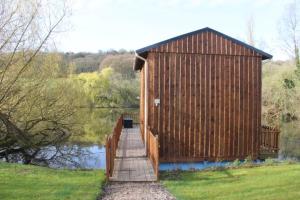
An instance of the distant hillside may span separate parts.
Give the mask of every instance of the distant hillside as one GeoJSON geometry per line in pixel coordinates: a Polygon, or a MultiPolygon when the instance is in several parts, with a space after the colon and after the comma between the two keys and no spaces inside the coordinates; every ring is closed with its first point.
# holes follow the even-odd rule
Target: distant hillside
{"type": "Polygon", "coordinates": [[[67,53],[63,53],[63,59],[65,63],[72,64],[73,68],[73,73],[79,74],[80,73],[100,71],[106,67],[111,67],[117,72],[129,78],[134,78],[135,74],[132,69],[134,54],[132,51],[120,50],[118,51],[112,50],[104,52],[100,51],[97,53],[82,52],[76,53],[69,52],[67,53]]]}
{"type": "Polygon", "coordinates": [[[99,65],[99,69],[102,70],[103,68],[110,67],[114,69],[114,71],[115,71],[121,74],[125,78],[129,78],[127,79],[133,78],[135,77],[135,73],[133,70],[134,53],[125,53],[123,54],[113,54],[115,55],[110,54],[106,55],[99,65]]]}

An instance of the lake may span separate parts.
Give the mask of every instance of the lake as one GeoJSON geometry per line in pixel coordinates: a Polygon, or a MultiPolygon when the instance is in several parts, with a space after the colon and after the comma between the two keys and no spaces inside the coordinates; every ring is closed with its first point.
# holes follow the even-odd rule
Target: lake
{"type": "MultiPolygon", "coordinates": [[[[75,168],[98,169],[105,169],[106,162],[105,153],[105,149],[104,144],[106,136],[110,134],[117,120],[122,113],[127,112],[138,112],[138,109],[134,108],[125,108],[121,109],[111,108],[95,108],[91,109],[87,108],[81,108],[78,115],[81,123],[76,130],[78,131],[75,137],[71,138],[70,143],[62,147],[62,151],[67,152],[66,155],[68,156],[65,162],[56,162],[50,165],[51,167],[60,168],[75,168]]],[[[43,150],[51,156],[51,147],[43,150]]]]}
{"type": "MultiPolygon", "coordinates": [[[[105,169],[106,163],[106,159],[105,148],[106,147],[97,145],[85,146],[81,146],[75,145],[73,146],[67,146],[63,147],[63,151],[68,152],[65,157],[67,157],[67,159],[61,158],[63,159],[54,160],[56,161],[52,163],[51,162],[50,167],[55,168],[68,168],[72,169],[76,168],[87,169],[105,169]]],[[[52,155],[51,150],[48,149],[43,152],[47,152],[50,157],[52,155]]]]}

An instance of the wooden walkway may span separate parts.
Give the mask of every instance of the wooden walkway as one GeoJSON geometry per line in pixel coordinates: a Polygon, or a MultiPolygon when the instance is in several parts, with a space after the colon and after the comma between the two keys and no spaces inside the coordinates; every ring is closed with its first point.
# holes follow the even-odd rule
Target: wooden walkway
{"type": "Polygon", "coordinates": [[[134,128],[128,129],[123,128],[117,150],[116,155],[113,173],[109,180],[113,181],[134,182],[143,181],[141,182],[150,181],[156,181],[157,179],[156,175],[155,175],[153,167],[150,160],[146,156],[145,152],[145,148],[140,135],[140,130],[139,126],[135,126],[134,128]]]}

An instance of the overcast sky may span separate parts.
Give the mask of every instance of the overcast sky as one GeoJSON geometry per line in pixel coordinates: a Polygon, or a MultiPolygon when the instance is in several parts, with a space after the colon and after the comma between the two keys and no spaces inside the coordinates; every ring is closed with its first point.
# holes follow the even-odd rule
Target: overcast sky
{"type": "Polygon", "coordinates": [[[274,59],[285,59],[286,57],[279,49],[278,23],[283,13],[284,9],[291,0],[73,0],[72,7],[72,15],[70,19],[71,29],[64,33],[57,46],[59,51],[67,51],[78,52],[83,51],[96,52],[101,49],[103,50],[124,48],[130,50],[134,50],[169,38],[205,27],[209,27],[243,41],[246,41],[246,20],[253,16],[255,24],[254,31],[256,42],[256,46],[274,55],[274,59]]]}

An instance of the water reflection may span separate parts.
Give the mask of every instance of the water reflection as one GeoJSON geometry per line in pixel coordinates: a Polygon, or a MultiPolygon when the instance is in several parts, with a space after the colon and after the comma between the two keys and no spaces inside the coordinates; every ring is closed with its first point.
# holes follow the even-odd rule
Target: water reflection
{"type": "Polygon", "coordinates": [[[127,112],[138,112],[138,109],[134,108],[130,109],[130,108],[123,109],[109,108],[94,108],[92,109],[86,108],[79,109],[78,117],[79,125],[75,134],[76,136],[72,138],[72,143],[89,145],[96,144],[103,145],[106,135],[110,134],[117,120],[122,113],[127,112]]]}
{"type": "Polygon", "coordinates": [[[87,157],[81,158],[80,161],[85,168],[104,169],[105,169],[106,164],[106,160],[105,147],[103,146],[99,147],[101,146],[93,145],[95,146],[85,147],[90,153],[91,154],[87,157]]]}
{"type": "MultiPolygon", "coordinates": [[[[49,166],[53,168],[68,168],[72,169],[76,168],[87,169],[105,169],[106,163],[105,148],[106,147],[97,145],[87,146],[82,146],[74,145],[72,146],[65,146],[61,148],[61,157],[57,157],[51,162],[49,166]]],[[[50,148],[44,151],[49,155],[47,156],[52,156],[54,152],[53,149],[50,148]]]]}
{"type": "Polygon", "coordinates": [[[71,143],[64,147],[64,152],[67,152],[65,156],[60,160],[58,159],[56,162],[52,163],[51,167],[60,168],[71,168],[100,169],[105,169],[106,163],[105,150],[104,143],[106,135],[110,134],[118,118],[122,113],[127,112],[138,112],[138,108],[95,108],[91,109],[87,108],[82,108],[79,112],[79,116],[82,123],[78,131],[79,133],[77,139],[76,137],[72,139],[71,143]]]}

